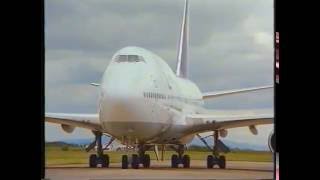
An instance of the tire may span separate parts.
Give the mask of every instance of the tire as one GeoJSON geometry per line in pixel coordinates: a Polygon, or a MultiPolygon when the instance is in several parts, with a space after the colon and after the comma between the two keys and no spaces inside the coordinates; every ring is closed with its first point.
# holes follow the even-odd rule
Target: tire
{"type": "Polygon", "coordinates": [[[137,154],[133,154],[132,156],[132,160],[131,167],[135,169],[138,169],[139,167],[139,158],[137,154]]]}
{"type": "Polygon", "coordinates": [[[213,167],[213,156],[212,155],[208,155],[207,158],[207,167],[208,169],[212,169],[213,167]]]}
{"type": "Polygon", "coordinates": [[[219,159],[219,165],[220,169],[225,169],[226,167],[226,161],[225,156],[220,156],[219,159]]]}
{"type": "Polygon", "coordinates": [[[183,164],[183,167],[186,168],[190,168],[190,156],[188,155],[184,155],[182,160],[183,164]]]}
{"type": "Polygon", "coordinates": [[[172,154],[171,161],[171,167],[174,168],[178,168],[178,156],[174,154],[173,156],[172,154]]]}
{"type": "Polygon", "coordinates": [[[102,167],[104,167],[108,168],[109,166],[109,156],[106,154],[102,156],[102,167]]]}
{"type": "Polygon", "coordinates": [[[128,156],[127,155],[123,155],[122,158],[122,169],[128,169],[128,156]]]}
{"type": "Polygon", "coordinates": [[[97,165],[97,155],[93,154],[91,154],[89,158],[89,167],[91,168],[95,168],[97,165]]]}
{"type": "Polygon", "coordinates": [[[145,154],[143,158],[143,164],[144,168],[149,168],[150,166],[150,155],[149,154],[145,154]]]}

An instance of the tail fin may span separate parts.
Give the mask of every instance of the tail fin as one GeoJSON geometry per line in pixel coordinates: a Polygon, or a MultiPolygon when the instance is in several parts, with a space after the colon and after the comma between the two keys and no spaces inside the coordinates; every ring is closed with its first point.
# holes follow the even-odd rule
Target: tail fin
{"type": "Polygon", "coordinates": [[[189,19],[188,10],[189,9],[188,0],[185,0],[185,4],[184,11],[183,19],[181,27],[180,36],[178,47],[177,63],[176,70],[176,75],[179,77],[187,78],[188,70],[188,55],[189,37],[189,28],[188,23],[189,19]]]}

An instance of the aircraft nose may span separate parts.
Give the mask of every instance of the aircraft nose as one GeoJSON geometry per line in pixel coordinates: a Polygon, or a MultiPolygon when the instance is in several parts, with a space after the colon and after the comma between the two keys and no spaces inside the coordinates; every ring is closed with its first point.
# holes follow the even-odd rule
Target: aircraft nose
{"type": "Polygon", "coordinates": [[[105,121],[130,121],[135,118],[136,114],[135,108],[136,104],[141,96],[137,87],[133,85],[130,78],[129,78],[125,80],[120,80],[121,82],[114,83],[103,89],[102,96],[102,101],[103,101],[100,108],[103,108],[103,119],[105,119],[105,121]]]}
{"type": "MultiPolygon", "coordinates": [[[[143,94],[145,87],[150,83],[146,80],[147,76],[148,78],[146,69],[140,68],[140,70],[137,66],[121,65],[120,64],[113,67],[111,66],[109,70],[105,74],[101,86],[102,94],[102,102],[100,105],[100,120],[102,121],[103,127],[108,132],[114,136],[119,137],[125,136],[130,137],[140,138],[150,135],[146,131],[147,128],[141,125],[141,122],[146,121],[146,119],[150,119],[151,114],[145,113],[150,106],[147,106],[144,98],[143,94]]],[[[150,134],[154,134],[154,129],[150,134]]]]}
{"type": "Polygon", "coordinates": [[[106,86],[108,87],[104,88],[102,93],[103,95],[103,99],[109,103],[117,104],[121,104],[123,105],[127,103],[133,99],[138,98],[140,94],[139,91],[139,85],[134,83],[134,79],[133,81],[132,78],[128,77],[128,78],[120,80],[119,81],[121,82],[116,82],[108,85],[106,86]]]}
{"type": "Polygon", "coordinates": [[[116,119],[120,120],[123,119],[127,119],[122,115],[125,115],[129,113],[128,111],[130,106],[129,105],[129,101],[128,97],[130,93],[129,92],[122,89],[113,89],[115,90],[108,89],[111,91],[107,92],[104,92],[103,98],[103,102],[102,106],[103,110],[107,116],[108,117],[104,117],[109,120],[116,119]],[[119,116],[120,115],[123,117],[114,117],[115,115],[119,116]]]}

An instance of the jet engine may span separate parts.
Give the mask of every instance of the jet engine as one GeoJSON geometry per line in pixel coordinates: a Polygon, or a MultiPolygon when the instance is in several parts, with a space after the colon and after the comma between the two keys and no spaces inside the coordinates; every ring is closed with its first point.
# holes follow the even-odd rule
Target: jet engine
{"type": "Polygon", "coordinates": [[[272,131],[269,136],[268,141],[269,148],[271,152],[275,152],[276,150],[276,139],[274,131],[272,131]]]}
{"type": "Polygon", "coordinates": [[[258,132],[257,128],[253,125],[248,127],[250,128],[249,129],[253,135],[257,135],[258,133],[258,132]]]}
{"type": "Polygon", "coordinates": [[[72,133],[74,131],[75,127],[73,126],[62,124],[61,125],[62,129],[66,132],[68,133],[72,133]]]}
{"type": "Polygon", "coordinates": [[[219,131],[220,136],[224,138],[228,135],[228,131],[224,129],[220,130],[219,131]]]}

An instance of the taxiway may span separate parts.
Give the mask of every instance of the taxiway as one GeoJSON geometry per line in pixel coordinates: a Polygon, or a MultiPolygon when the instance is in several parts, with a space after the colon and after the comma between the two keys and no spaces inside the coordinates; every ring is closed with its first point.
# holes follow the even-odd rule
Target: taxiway
{"type": "Polygon", "coordinates": [[[97,180],[120,179],[273,179],[273,168],[274,166],[272,162],[254,162],[232,161],[227,161],[227,169],[220,169],[216,168],[212,169],[207,169],[204,161],[198,160],[193,160],[191,163],[191,168],[187,169],[181,168],[175,169],[169,168],[170,161],[151,161],[151,168],[147,169],[142,168],[138,169],[121,169],[120,163],[112,163],[109,168],[88,168],[88,165],[84,164],[62,165],[58,165],[46,167],[46,178],[53,180],[97,180]]]}

